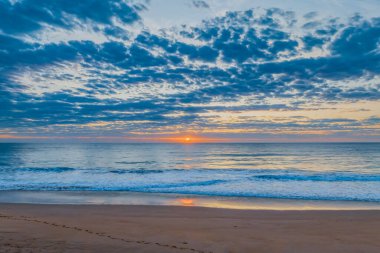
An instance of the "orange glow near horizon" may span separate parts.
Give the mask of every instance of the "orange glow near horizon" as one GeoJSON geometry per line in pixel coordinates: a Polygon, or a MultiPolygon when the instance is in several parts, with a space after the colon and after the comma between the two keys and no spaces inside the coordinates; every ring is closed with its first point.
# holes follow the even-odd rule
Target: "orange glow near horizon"
{"type": "Polygon", "coordinates": [[[176,137],[169,137],[159,138],[160,140],[168,142],[182,143],[186,143],[188,144],[193,143],[204,142],[205,140],[205,139],[201,137],[187,136],[180,136],[176,137]]]}
{"type": "Polygon", "coordinates": [[[215,138],[196,135],[176,135],[174,136],[164,136],[160,137],[156,136],[148,137],[141,137],[125,138],[129,140],[134,140],[143,142],[164,143],[178,143],[185,144],[206,143],[215,143],[228,142],[232,142],[235,140],[231,138],[215,138]]]}
{"type": "Polygon", "coordinates": [[[152,141],[157,142],[179,143],[187,144],[198,143],[211,143],[224,142],[228,142],[229,140],[230,139],[220,138],[213,138],[200,136],[196,136],[192,135],[193,136],[186,135],[184,136],[162,137],[155,137],[151,138],[152,141]]]}
{"type": "Polygon", "coordinates": [[[297,142],[378,142],[377,138],[371,141],[367,139],[336,137],[329,137],[318,135],[311,137],[296,139],[298,138],[282,137],[276,137],[263,139],[257,138],[220,138],[192,135],[186,135],[164,136],[161,137],[157,136],[138,136],[134,137],[120,136],[31,136],[7,134],[0,134],[0,142],[13,141],[19,141],[17,142],[26,141],[28,142],[33,141],[44,141],[48,142],[55,141],[72,141],[95,142],[113,142],[117,143],[121,142],[130,143],[180,143],[185,144],[208,143],[237,143],[276,142],[289,142],[293,143],[297,142]]]}

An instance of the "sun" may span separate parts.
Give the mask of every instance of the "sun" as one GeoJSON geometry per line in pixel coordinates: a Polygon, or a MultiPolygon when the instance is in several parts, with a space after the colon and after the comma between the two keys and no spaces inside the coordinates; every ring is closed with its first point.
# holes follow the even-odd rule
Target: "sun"
{"type": "Polygon", "coordinates": [[[191,138],[190,137],[186,137],[185,140],[186,142],[190,142],[191,140],[191,138]]]}

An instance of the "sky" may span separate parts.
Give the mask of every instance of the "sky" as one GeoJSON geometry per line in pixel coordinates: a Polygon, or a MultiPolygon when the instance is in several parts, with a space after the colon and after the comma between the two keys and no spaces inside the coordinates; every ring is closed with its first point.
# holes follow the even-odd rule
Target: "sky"
{"type": "Polygon", "coordinates": [[[74,2],[65,0],[0,0],[0,142],[61,142],[68,141],[91,142],[321,142],[380,141],[380,2],[376,0],[292,0],[275,1],[271,0],[143,0],[139,1],[109,0],[83,0],[74,2]]]}

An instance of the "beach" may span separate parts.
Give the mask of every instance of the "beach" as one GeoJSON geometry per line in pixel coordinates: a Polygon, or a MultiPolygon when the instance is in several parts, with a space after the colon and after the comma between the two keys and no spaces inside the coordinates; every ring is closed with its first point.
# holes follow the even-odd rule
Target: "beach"
{"type": "Polygon", "coordinates": [[[186,206],[101,205],[11,204],[1,203],[0,208],[0,252],[283,252],[380,252],[380,210],[375,210],[311,210],[307,211],[253,210],[243,210],[186,206]]]}

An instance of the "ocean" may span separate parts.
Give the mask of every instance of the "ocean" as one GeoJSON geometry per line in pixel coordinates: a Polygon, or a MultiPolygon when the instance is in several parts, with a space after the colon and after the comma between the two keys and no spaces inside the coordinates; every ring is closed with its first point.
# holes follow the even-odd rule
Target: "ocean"
{"type": "Polygon", "coordinates": [[[124,191],[150,193],[171,193],[216,196],[251,197],[287,199],[372,201],[380,202],[380,143],[292,143],[180,144],[89,144],[41,144],[0,143],[0,190],[5,191],[124,191]]]}

